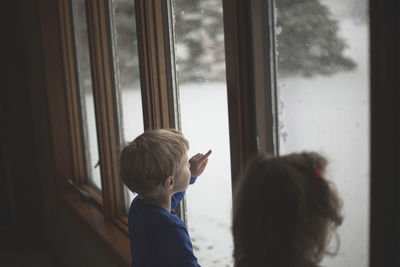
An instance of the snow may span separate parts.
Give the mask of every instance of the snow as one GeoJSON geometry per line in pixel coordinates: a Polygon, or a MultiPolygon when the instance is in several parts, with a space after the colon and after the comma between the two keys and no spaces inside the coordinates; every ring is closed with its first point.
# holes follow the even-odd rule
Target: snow
{"type": "Polygon", "coordinates": [[[201,84],[184,84],[180,86],[180,98],[182,130],[190,143],[190,154],[205,153],[211,148],[213,152],[209,158],[209,162],[205,171],[187,191],[186,197],[187,201],[187,212],[188,230],[200,264],[204,266],[233,266],[232,256],[233,244],[231,229],[231,209],[232,203],[230,163],[229,134],[228,115],[226,85],[222,83],[203,83],[201,84]]]}
{"type": "MultiPolygon", "coordinates": [[[[339,73],[333,76],[317,76],[313,78],[294,77],[279,81],[280,121],[282,125],[280,145],[282,154],[295,151],[314,150],[321,152],[329,159],[328,178],[334,181],[344,201],[343,212],[346,218],[338,231],[340,238],[340,249],[337,256],[333,258],[326,257],[321,265],[328,267],[341,266],[363,267],[368,266],[369,188],[369,132],[368,35],[368,26],[343,19],[340,23],[341,34],[349,44],[348,54],[357,62],[357,68],[350,72],[339,73]]],[[[228,122],[225,84],[211,83],[181,85],[181,103],[182,130],[191,143],[191,153],[206,152],[210,147],[214,151],[210,158],[209,166],[203,176],[188,190],[187,197],[188,228],[200,263],[204,266],[232,266],[231,205],[231,190],[230,179],[228,122]]]]}
{"type": "Polygon", "coordinates": [[[345,37],[349,45],[349,50],[345,52],[357,62],[357,67],[354,71],[341,73],[329,77],[319,76],[311,79],[296,77],[284,80],[280,80],[278,92],[280,104],[279,116],[281,124],[281,135],[280,150],[282,154],[296,151],[315,150],[324,154],[330,162],[328,170],[328,178],[332,179],[337,186],[344,203],[345,221],[338,231],[340,238],[340,249],[338,255],[333,258],[326,257],[322,265],[328,267],[339,266],[368,267],[369,213],[369,88],[368,79],[369,75],[368,48],[368,27],[364,24],[358,24],[348,20],[340,20],[341,35],[345,37]]]}

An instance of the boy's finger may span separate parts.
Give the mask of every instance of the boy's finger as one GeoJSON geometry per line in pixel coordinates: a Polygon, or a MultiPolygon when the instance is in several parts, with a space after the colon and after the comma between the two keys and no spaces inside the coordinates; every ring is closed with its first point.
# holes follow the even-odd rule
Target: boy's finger
{"type": "Polygon", "coordinates": [[[206,158],[200,165],[200,169],[203,170],[204,170],[208,163],[208,158],[206,158]]]}
{"type": "Polygon", "coordinates": [[[208,158],[211,153],[212,153],[212,150],[209,150],[206,154],[202,156],[201,161],[202,161],[208,158]]]}
{"type": "Polygon", "coordinates": [[[200,164],[199,171],[201,173],[202,173],[206,167],[207,165],[208,159],[205,161],[204,162],[201,166],[200,164]]]}

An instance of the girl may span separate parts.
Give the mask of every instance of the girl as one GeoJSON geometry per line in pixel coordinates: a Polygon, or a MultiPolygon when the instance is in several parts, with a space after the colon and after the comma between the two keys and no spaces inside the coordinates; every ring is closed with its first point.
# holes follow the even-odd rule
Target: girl
{"type": "Polygon", "coordinates": [[[326,254],[334,256],[339,248],[339,241],[335,230],[342,222],[341,208],[342,203],[333,184],[325,179],[324,175],[327,162],[325,158],[316,153],[301,153],[275,157],[271,157],[267,155],[260,155],[254,158],[249,164],[241,179],[239,179],[234,196],[233,221],[234,251],[235,267],[259,267],[263,266],[280,267],[316,267],[326,254]],[[326,248],[332,237],[336,237],[336,250],[330,251],[326,248]]]}

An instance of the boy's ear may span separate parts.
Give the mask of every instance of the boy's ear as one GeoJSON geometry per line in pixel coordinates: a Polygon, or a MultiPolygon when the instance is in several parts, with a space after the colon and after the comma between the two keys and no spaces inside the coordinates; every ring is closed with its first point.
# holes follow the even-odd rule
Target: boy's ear
{"type": "Polygon", "coordinates": [[[166,178],[164,182],[164,187],[167,189],[172,190],[172,189],[174,185],[174,180],[172,176],[170,176],[166,178]]]}

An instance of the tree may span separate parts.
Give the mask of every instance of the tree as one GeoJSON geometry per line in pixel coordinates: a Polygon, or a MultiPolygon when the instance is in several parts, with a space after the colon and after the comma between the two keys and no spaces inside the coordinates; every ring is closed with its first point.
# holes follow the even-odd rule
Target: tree
{"type": "Polygon", "coordinates": [[[222,1],[210,0],[174,0],[175,21],[174,28],[175,32],[176,58],[176,62],[179,68],[178,75],[180,82],[210,80],[215,80],[224,79],[225,75],[224,41],[223,34],[222,7],[222,1]]]}
{"type": "Polygon", "coordinates": [[[120,80],[121,85],[124,86],[130,87],[138,81],[139,73],[138,53],[137,48],[138,44],[137,39],[135,13],[133,0],[118,0],[111,2],[111,12],[113,20],[112,35],[114,39],[114,49],[115,55],[114,55],[116,66],[120,80]]]}
{"type": "MultiPolygon", "coordinates": [[[[277,35],[277,49],[279,53],[278,62],[279,74],[285,76],[299,74],[305,76],[310,76],[318,74],[331,75],[342,70],[353,70],[356,65],[353,60],[343,55],[346,45],[345,41],[338,36],[338,22],[332,18],[329,9],[319,0],[276,0],[277,10],[277,35]]],[[[178,38],[177,64],[183,67],[180,71],[180,81],[224,78],[222,68],[210,72],[213,65],[220,66],[224,59],[223,53],[224,49],[223,36],[223,31],[221,1],[211,0],[175,0],[178,10],[175,15],[175,28],[178,38]],[[208,50],[204,44],[212,43],[208,50]],[[179,53],[179,49],[184,50],[184,53],[179,53]]],[[[353,0],[359,2],[365,0],[353,0]]]]}
{"type": "MultiPolygon", "coordinates": [[[[346,44],[344,40],[338,36],[338,22],[332,17],[329,8],[319,0],[276,0],[276,15],[277,19],[276,34],[278,57],[278,69],[281,76],[297,75],[310,76],[319,74],[326,75],[331,75],[339,71],[346,71],[354,69],[356,65],[352,59],[344,55],[346,44]]],[[[224,34],[223,36],[222,5],[222,0],[173,0],[175,48],[179,82],[192,82],[206,80],[225,80],[224,34]]],[[[139,67],[137,57],[137,45],[133,0],[118,0],[113,8],[116,43],[122,84],[131,84],[139,74],[139,67]]],[[[365,7],[365,0],[352,0],[353,10],[359,10],[364,11],[358,7],[365,7]]]]}
{"type": "Polygon", "coordinates": [[[341,70],[349,70],[354,69],[356,65],[353,60],[343,55],[346,45],[345,41],[338,36],[338,22],[331,17],[330,10],[318,0],[280,0],[276,1],[277,9],[277,31],[281,32],[277,34],[277,51],[279,51],[278,64],[279,74],[284,76],[296,74],[300,74],[306,76],[311,76],[316,74],[331,75],[341,70]]]}

